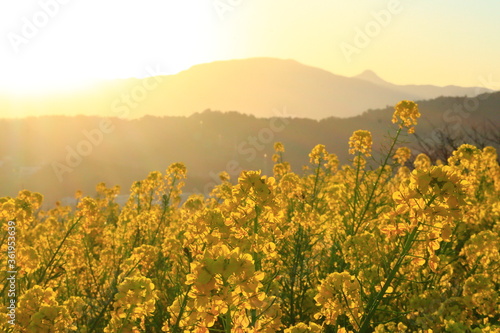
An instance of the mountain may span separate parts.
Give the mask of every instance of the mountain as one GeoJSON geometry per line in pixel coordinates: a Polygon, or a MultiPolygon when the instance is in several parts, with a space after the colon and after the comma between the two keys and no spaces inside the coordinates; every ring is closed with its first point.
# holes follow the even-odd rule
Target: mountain
{"type": "MultiPolygon", "coordinates": [[[[127,195],[132,182],[146,178],[149,172],[157,170],[163,172],[173,162],[184,162],[188,170],[185,192],[196,192],[207,193],[218,181],[217,174],[225,169],[235,181],[242,169],[262,170],[267,174],[272,174],[273,142],[282,141],[285,147],[284,160],[290,162],[294,172],[302,173],[302,166],[308,164],[308,154],[316,144],[325,144],[328,151],[337,154],[342,163],[347,163],[352,156],[348,154],[348,140],[354,130],[363,129],[372,131],[374,146],[374,157],[378,157],[375,152],[382,146],[387,146],[386,136],[389,129],[395,130],[396,126],[391,123],[393,107],[366,111],[360,115],[348,118],[329,117],[320,121],[301,118],[260,118],[235,112],[204,111],[195,113],[187,117],[167,117],[145,116],[139,119],[106,118],[93,116],[48,116],[19,119],[0,119],[0,196],[14,196],[23,188],[45,194],[47,205],[52,206],[56,200],[72,196],[79,188],[87,195],[93,195],[96,183],[105,182],[108,186],[121,185],[123,195],[127,195]]],[[[475,98],[455,97],[444,97],[418,102],[421,115],[415,132],[427,142],[439,141],[443,133],[460,138],[467,138],[467,133],[471,133],[481,139],[483,144],[491,144],[500,150],[500,140],[498,136],[500,125],[500,92],[479,95],[475,98]]],[[[418,153],[415,136],[402,137],[418,153]]]]}
{"type": "Polygon", "coordinates": [[[271,117],[280,115],[279,110],[287,109],[288,115],[301,118],[322,119],[329,117],[347,118],[358,115],[369,109],[386,107],[404,99],[416,100],[433,98],[439,96],[472,96],[485,90],[472,88],[424,86],[399,86],[384,81],[371,72],[366,72],[351,78],[334,74],[322,69],[304,65],[292,60],[285,60],[270,58],[253,58],[237,60],[221,61],[195,66],[178,74],[141,79],[117,80],[102,82],[89,89],[63,95],[29,96],[0,96],[0,105],[1,113],[17,117],[48,114],[116,116],[127,118],[139,118],[145,115],[164,116],[188,116],[207,109],[226,111],[232,110],[259,117],[271,117]]]}
{"type": "Polygon", "coordinates": [[[381,78],[374,72],[370,70],[366,70],[364,71],[358,75],[353,77],[354,78],[373,83],[377,85],[393,86],[396,87],[396,85],[394,85],[386,81],[381,78]]]}
{"type": "Polygon", "coordinates": [[[492,90],[482,87],[462,87],[451,85],[445,86],[443,87],[431,85],[399,85],[393,84],[384,80],[371,70],[367,70],[352,78],[360,79],[367,82],[368,82],[400,92],[404,94],[409,94],[416,95],[415,100],[433,99],[442,96],[462,96],[473,97],[483,93],[492,92],[492,90]]]}

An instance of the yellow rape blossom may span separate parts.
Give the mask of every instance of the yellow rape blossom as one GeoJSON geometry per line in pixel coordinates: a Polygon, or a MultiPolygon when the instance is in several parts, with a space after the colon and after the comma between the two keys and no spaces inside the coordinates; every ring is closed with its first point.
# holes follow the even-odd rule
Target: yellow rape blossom
{"type": "Polygon", "coordinates": [[[393,157],[396,160],[398,164],[403,165],[405,164],[407,160],[411,157],[411,151],[409,148],[405,147],[401,147],[397,149],[393,157]]]}
{"type": "MultiPolygon", "coordinates": [[[[461,145],[447,161],[433,163],[428,155],[420,154],[410,166],[410,148],[400,147],[400,129],[378,167],[369,158],[373,143],[370,131],[354,131],[348,144],[355,164],[340,165],[338,156],[327,152],[324,145],[316,145],[308,156],[311,164],[304,174],[292,172],[292,166],[283,160],[284,146],[279,142],[274,145],[274,178],[263,175],[261,171],[244,170],[233,185],[227,172],[220,173],[221,182],[208,196],[193,193],[180,205],[187,168],[181,163],[173,163],[165,172],[153,171],[144,179],[133,183],[128,201],[122,206],[115,202],[120,187],[98,183],[94,197],[84,197],[78,192],[76,208],[58,203],[49,211],[42,208],[42,195],[26,190],[20,191],[17,197],[0,197],[0,249],[15,272],[0,271],[0,289],[4,291],[4,305],[0,307],[0,331],[29,332],[215,332],[293,333],[308,332],[498,332],[500,268],[500,169],[495,148],[461,145]],[[17,301],[14,327],[9,322],[13,311],[5,305],[17,301]]],[[[394,119],[400,127],[412,131],[419,116],[418,107],[414,102],[403,101],[396,106],[394,119]]]]}
{"type": "Polygon", "coordinates": [[[358,152],[368,157],[371,156],[372,144],[373,145],[371,132],[366,130],[356,130],[352,135],[349,140],[349,148],[350,146],[349,153],[354,154],[358,152]]]}
{"type": "Polygon", "coordinates": [[[407,128],[409,133],[414,133],[414,127],[417,123],[417,119],[421,116],[419,111],[418,106],[414,101],[403,100],[396,104],[392,119],[392,123],[399,123],[399,128],[407,128]]]}

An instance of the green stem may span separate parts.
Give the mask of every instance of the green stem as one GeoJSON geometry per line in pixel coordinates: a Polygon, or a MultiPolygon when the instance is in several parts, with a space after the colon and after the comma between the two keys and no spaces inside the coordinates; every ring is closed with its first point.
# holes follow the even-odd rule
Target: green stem
{"type": "Polygon", "coordinates": [[[318,163],[318,165],[316,169],[314,185],[312,193],[311,204],[312,207],[314,207],[314,203],[316,198],[316,193],[319,180],[319,176],[321,165],[321,157],[318,163]]]}
{"type": "Polygon", "coordinates": [[[361,215],[360,215],[358,223],[355,229],[354,234],[356,234],[360,227],[361,227],[363,219],[364,219],[369,209],[372,200],[373,200],[374,196],[382,175],[384,171],[385,167],[388,163],[390,156],[391,156],[395,146],[397,144],[398,138],[402,130],[403,129],[399,128],[393,141],[388,153],[385,158],[384,162],[381,166],[380,171],[374,184],[365,206],[363,210],[361,215]]]}
{"type": "Polygon", "coordinates": [[[224,320],[224,329],[226,333],[231,333],[232,328],[231,311],[230,307],[228,307],[228,310],[225,315],[224,320]]]}
{"type": "Polygon", "coordinates": [[[172,328],[173,332],[178,333],[176,332],[181,332],[181,330],[179,326],[181,320],[187,304],[188,299],[188,295],[191,289],[192,285],[189,285],[182,302],[178,317],[177,318],[176,322],[172,328]]]}
{"type": "Polygon", "coordinates": [[[363,318],[362,323],[360,327],[359,333],[371,332],[370,324],[371,320],[376,312],[379,305],[400,268],[404,260],[408,254],[415,240],[418,233],[418,226],[416,226],[407,238],[401,253],[396,263],[390,272],[386,281],[381,289],[373,299],[370,302],[367,308],[368,314],[363,318]]]}
{"type": "MultiPolygon", "coordinates": [[[[359,192],[359,178],[360,168],[361,162],[360,164],[361,158],[361,153],[358,153],[357,157],[358,157],[357,161],[356,172],[355,184],[354,191],[354,197],[352,211],[352,221],[354,222],[356,219],[356,211],[359,192]]],[[[353,236],[355,234],[355,230],[353,227],[351,232],[351,229],[350,232],[353,236]]]]}
{"type": "Polygon", "coordinates": [[[68,230],[61,241],[53,255],[37,280],[37,284],[40,284],[43,280],[47,271],[47,270],[53,263],[57,255],[61,249],[66,240],[69,236],[72,231],[80,221],[81,217],[77,219],[77,220],[68,230]]]}

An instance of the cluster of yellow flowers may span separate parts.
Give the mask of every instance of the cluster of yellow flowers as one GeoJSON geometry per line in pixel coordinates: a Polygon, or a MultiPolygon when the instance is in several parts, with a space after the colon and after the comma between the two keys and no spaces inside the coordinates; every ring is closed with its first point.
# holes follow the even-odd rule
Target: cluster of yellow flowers
{"type": "Polygon", "coordinates": [[[421,115],[418,109],[418,105],[412,101],[403,100],[398,103],[395,107],[395,111],[392,118],[392,123],[399,123],[400,128],[408,128],[408,133],[414,133],[414,127],[417,123],[417,120],[421,115]]]}
{"type": "MultiPolygon", "coordinates": [[[[70,306],[59,305],[56,299],[56,293],[50,288],[44,289],[40,286],[36,285],[21,296],[19,302],[18,325],[23,332],[50,332],[55,331],[62,332],[66,330],[77,330],[74,324],[75,320],[71,315],[69,310],[70,306]]],[[[72,302],[71,298],[68,303],[72,302]]]]}
{"type": "Polygon", "coordinates": [[[368,157],[371,156],[372,142],[372,137],[371,132],[364,130],[357,130],[352,135],[349,140],[349,148],[350,146],[349,153],[354,154],[358,152],[368,157]]]}
{"type": "MultiPolygon", "coordinates": [[[[78,205],[73,209],[59,204],[47,211],[41,209],[42,195],[22,190],[16,198],[0,198],[1,251],[8,253],[9,221],[15,221],[16,263],[17,278],[15,288],[17,306],[14,326],[6,320],[0,323],[0,330],[7,332],[235,332],[289,332],[500,332],[500,170],[495,149],[488,147],[481,149],[468,145],[460,146],[445,163],[434,165],[428,156],[421,154],[413,158],[410,148],[399,146],[398,137],[403,128],[412,131],[420,115],[416,103],[404,101],[395,106],[394,120],[399,126],[382,165],[371,165],[372,134],[364,129],[354,132],[348,143],[354,162],[340,167],[337,156],[327,152],[325,145],[316,145],[309,155],[310,163],[301,174],[294,173],[287,161],[284,144],[275,143],[273,176],[267,176],[258,171],[245,171],[233,182],[227,173],[220,173],[221,183],[214,188],[209,198],[195,193],[182,202],[181,193],[188,172],[182,163],[174,163],[163,173],[156,171],[132,185],[129,199],[123,207],[114,202],[120,188],[98,184],[93,198],[77,192],[78,205]]],[[[9,296],[3,292],[1,317],[8,319],[9,296]]],[[[0,289],[7,291],[10,285],[5,271],[0,271],[0,289]]]]}
{"type": "Polygon", "coordinates": [[[318,287],[318,293],[315,298],[320,310],[314,317],[317,319],[324,318],[325,325],[336,325],[339,316],[343,315],[348,317],[355,329],[359,329],[359,325],[363,312],[363,303],[361,299],[361,288],[359,282],[347,272],[339,273],[335,272],[328,275],[321,283],[318,287]]]}
{"type": "Polygon", "coordinates": [[[132,332],[138,332],[145,331],[145,320],[146,316],[151,316],[155,309],[156,294],[154,290],[154,285],[149,278],[143,277],[127,277],[118,287],[118,292],[115,296],[115,300],[111,314],[111,318],[108,324],[104,330],[105,333],[110,333],[123,331],[132,332]]]}

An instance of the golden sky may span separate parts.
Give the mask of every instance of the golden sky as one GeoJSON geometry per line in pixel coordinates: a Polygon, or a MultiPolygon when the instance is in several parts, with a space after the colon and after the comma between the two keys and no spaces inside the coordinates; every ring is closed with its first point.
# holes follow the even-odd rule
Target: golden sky
{"type": "Polygon", "coordinates": [[[489,88],[500,89],[500,1],[492,0],[467,1],[463,0],[418,1],[402,0],[365,1],[323,0],[305,1],[293,0],[86,0],[25,0],[0,2],[0,88],[23,92],[29,91],[43,92],[49,89],[67,89],[87,84],[97,79],[112,79],[177,73],[196,64],[228,59],[258,57],[271,57],[291,59],[341,75],[352,76],[370,68],[387,81],[400,84],[422,84],[476,86],[489,84],[489,88]]]}

